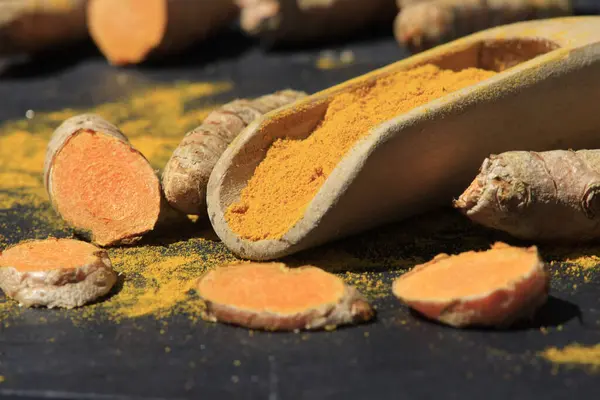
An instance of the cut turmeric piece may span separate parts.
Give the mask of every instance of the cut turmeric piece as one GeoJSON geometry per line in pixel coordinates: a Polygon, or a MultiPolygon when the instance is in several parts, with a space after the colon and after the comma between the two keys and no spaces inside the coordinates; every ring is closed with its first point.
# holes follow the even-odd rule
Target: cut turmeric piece
{"type": "Polygon", "coordinates": [[[282,263],[249,263],[222,266],[205,274],[198,282],[198,294],[204,300],[206,307],[202,318],[214,322],[219,321],[242,326],[253,329],[280,330],[314,329],[368,321],[375,315],[373,309],[355,288],[346,284],[338,277],[313,266],[305,266],[297,268],[288,268],[282,263]]]}
{"type": "Polygon", "coordinates": [[[143,155],[134,149],[123,134],[114,126],[96,115],[85,114],[68,119],[54,133],[48,146],[45,169],[45,182],[47,191],[54,207],[61,216],[76,229],[91,236],[91,240],[101,246],[135,242],[145,233],[153,229],[166,212],[158,178],[150,165],[143,155]]]}
{"type": "Polygon", "coordinates": [[[51,238],[44,240],[25,241],[5,250],[0,256],[0,287],[6,295],[13,298],[28,307],[35,306],[58,307],[71,308],[81,306],[108,293],[116,281],[116,276],[106,251],[86,242],[70,239],[59,239],[51,238]]]}
{"type": "Polygon", "coordinates": [[[236,16],[236,8],[232,0],[205,0],[199,1],[177,0],[90,0],[87,11],[88,27],[91,36],[98,47],[111,64],[119,65],[137,64],[155,56],[173,54],[183,50],[198,40],[204,39],[216,30],[223,27],[236,16]]]}
{"type": "Polygon", "coordinates": [[[455,327],[480,326],[508,326],[520,319],[532,316],[535,311],[546,302],[549,289],[549,274],[545,265],[541,260],[535,247],[525,248],[512,247],[502,243],[495,243],[490,250],[479,252],[472,251],[450,256],[442,253],[427,263],[417,266],[409,272],[396,279],[393,284],[393,294],[405,304],[427,317],[455,327]]]}

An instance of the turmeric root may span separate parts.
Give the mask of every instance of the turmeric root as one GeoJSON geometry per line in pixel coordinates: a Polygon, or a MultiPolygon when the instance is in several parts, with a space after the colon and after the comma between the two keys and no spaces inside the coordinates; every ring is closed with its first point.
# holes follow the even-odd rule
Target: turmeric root
{"type": "Polygon", "coordinates": [[[172,54],[183,50],[195,42],[205,38],[217,30],[223,27],[235,17],[237,11],[233,0],[204,0],[200,1],[178,0],[90,0],[87,14],[90,35],[109,62],[115,65],[137,64],[151,57],[172,54]]]}
{"type": "Polygon", "coordinates": [[[391,22],[396,12],[395,0],[245,0],[236,0],[241,10],[240,20],[242,29],[249,34],[271,42],[307,42],[325,38],[333,38],[343,36],[376,24],[391,22]]]}
{"type": "Polygon", "coordinates": [[[491,156],[484,161],[479,173],[471,184],[453,205],[472,220],[485,226],[503,231],[522,239],[573,242],[581,242],[600,238],[600,150],[589,150],[571,151],[558,150],[543,152],[513,151],[491,156]]]}
{"type": "Polygon", "coordinates": [[[347,285],[339,278],[318,268],[311,266],[290,269],[281,263],[248,263],[222,266],[205,274],[198,282],[198,293],[205,303],[203,318],[212,322],[225,322],[253,329],[278,330],[317,329],[327,327],[369,321],[374,315],[373,309],[355,288],[347,285]]]}
{"type": "Polygon", "coordinates": [[[441,254],[425,264],[419,265],[409,272],[396,279],[393,284],[393,294],[405,304],[427,317],[454,327],[481,326],[505,327],[521,319],[532,316],[536,309],[546,302],[549,289],[549,274],[545,265],[540,259],[536,247],[522,248],[512,247],[502,243],[496,243],[490,250],[481,252],[471,251],[452,256],[441,254]]]}
{"type": "Polygon", "coordinates": [[[185,213],[198,215],[206,213],[206,188],[212,170],[222,153],[233,139],[249,124],[255,119],[268,112],[306,96],[303,92],[285,90],[251,100],[235,100],[210,113],[200,126],[186,134],[182,141],[169,160],[164,170],[162,180],[166,198],[170,205],[174,208],[185,213]]]}
{"type": "Polygon", "coordinates": [[[0,1],[0,55],[10,55],[20,53],[33,53],[83,40],[88,36],[86,26],[85,10],[86,0],[64,0],[60,1],[52,0],[22,1],[0,1]]]}
{"type": "Polygon", "coordinates": [[[96,115],[84,114],[69,119],[59,126],[53,134],[48,145],[44,170],[45,186],[53,206],[62,217],[78,231],[88,234],[94,243],[103,246],[136,242],[144,234],[152,230],[158,222],[170,214],[162,194],[158,178],[145,157],[131,146],[126,137],[113,125],[96,115]]]}
{"type": "Polygon", "coordinates": [[[38,306],[71,308],[81,306],[98,298],[108,293],[117,280],[109,258],[107,252],[85,242],[69,239],[57,239],[51,238],[44,240],[26,241],[5,250],[0,256],[0,287],[6,295],[13,298],[28,307],[38,306]]]}
{"type": "Polygon", "coordinates": [[[398,42],[416,52],[438,45],[475,32],[496,26],[527,20],[547,18],[570,15],[572,13],[571,6],[571,0],[433,0],[409,5],[401,9],[394,23],[394,33],[398,42]]]}

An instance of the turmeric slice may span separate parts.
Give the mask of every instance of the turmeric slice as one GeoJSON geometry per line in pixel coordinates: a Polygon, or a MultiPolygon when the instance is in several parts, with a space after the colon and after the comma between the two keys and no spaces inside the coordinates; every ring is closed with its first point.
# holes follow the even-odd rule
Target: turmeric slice
{"type": "Polygon", "coordinates": [[[89,243],[71,239],[51,239],[26,241],[5,250],[0,256],[0,287],[6,295],[13,298],[27,307],[38,306],[71,308],[81,306],[98,298],[108,293],[115,283],[117,279],[106,251],[100,249],[89,243]]]}
{"type": "Polygon", "coordinates": [[[391,23],[397,11],[393,0],[250,0],[235,0],[241,9],[240,20],[241,27],[247,34],[258,37],[272,43],[303,43],[325,39],[342,37],[381,23],[391,23]]]}
{"type": "Polygon", "coordinates": [[[253,329],[278,330],[317,329],[333,326],[368,321],[375,315],[373,309],[355,288],[347,285],[339,278],[316,267],[306,266],[291,269],[280,263],[249,263],[222,266],[205,274],[198,282],[198,293],[205,303],[204,319],[214,322],[218,321],[237,325],[253,329]]]}
{"type": "Polygon", "coordinates": [[[111,64],[116,65],[138,64],[152,57],[174,54],[207,37],[215,31],[222,28],[236,16],[236,9],[233,0],[204,0],[200,1],[180,0],[90,0],[87,11],[88,27],[91,36],[98,47],[111,64]]]}
{"type": "Polygon", "coordinates": [[[46,189],[53,206],[62,218],[83,234],[90,236],[92,241],[101,246],[132,243],[140,239],[142,235],[150,231],[168,214],[158,178],[145,157],[131,146],[126,137],[113,125],[96,115],[86,114],[70,118],[57,128],[48,144],[44,172],[46,189]]]}
{"type": "Polygon", "coordinates": [[[525,248],[512,247],[502,243],[495,243],[489,251],[477,252],[471,251],[452,256],[441,254],[425,264],[419,265],[409,272],[396,279],[393,284],[393,294],[403,303],[427,317],[454,327],[481,326],[505,327],[523,318],[531,317],[536,310],[546,302],[549,289],[549,274],[545,265],[541,260],[535,247],[525,248]]]}
{"type": "Polygon", "coordinates": [[[9,55],[21,53],[34,53],[85,40],[88,35],[86,25],[85,10],[86,0],[50,0],[20,1],[0,1],[0,55],[9,55]]]}
{"type": "Polygon", "coordinates": [[[488,227],[503,231],[521,239],[569,242],[579,242],[597,240],[600,236],[600,162],[600,150],[584,150],[576,151],[556,150],[544,152],[513,151],[491,156],[484,161],[476,178],[454,203],[455,207],[473,221],[488,227]]]}
{"type": "Polygon", "coordinates": [[[394,23],[394,33],[398,42],[416,52],[450,41],[469,34],[496,26],[522,21],[572,15],[571,0],[433,0],[412,3],[402,8],[394,23]]]}
{"type": "Polygon", "coordinates": [[[172,207],[187,214],[198,215],[206,213],[206,193],[208,181],[215,164],[231,141],[252,121],[266,113],[305,97],[306,93],[290,90],[286,90],[263,96],[253,100],[240,99],[226,104],[218,109],[211,112],[200,126],[186,134],[165,167],[162,178],[162,182],[166,198],[172,207]]]}

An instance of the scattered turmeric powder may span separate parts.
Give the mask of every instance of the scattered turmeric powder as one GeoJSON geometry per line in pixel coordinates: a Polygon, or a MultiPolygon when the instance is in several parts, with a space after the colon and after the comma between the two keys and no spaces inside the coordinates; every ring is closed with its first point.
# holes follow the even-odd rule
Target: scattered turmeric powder
{"type": "Polygon", "coordinates": [[[543,351],[540,355],[549,361],[556,364],[579,365],[591,367],[595,371],[600,370],[600,343],[592,346],[586,346],[576,343],[567,346],[561,349],[555,347],[551,347],[543,351]]]}
{"type": "Polygon", "coordinates": [[[353,147],[356,142],[367,135],[373,127],[387,120],[447,94],[493,76],[494,72],[471,68],[457,72],[441,69],[434,65],[424,65],[411,70],[394,73],[352,91],[339,94],[330,102],[323,120],[310,136],[303,140],[279,139],[275,141],[241,193],[241,199],[229,207],[225,215],[230,228],[243,238],[250,240],[274,239],[281,238],[302,216],[308,205],[342,157],[353,147]]]}
{"type": "Polygon", "coordinates": [[[394,281],[392,293],[404,303],[428,317],[455,327],[464,327],[472,325],[497,326],[507,326],[520,319],[532,316],[538,307],[545,303],[548,295],[550,277],[546,266],[541,260],[535,247],[525,249],[513,247],[497,242],[490,250],[482,252],[466,252],[452,257],[442,253],[429,262],[418,266],[394,281]]]}
{"type": "Polygon", "coordinates": [[[238,325],[253,329],[280,330],[315,329],[329,328],[344,324],[367,321],[373,317],[374,311],[355,288],[345,284],[340,278],[312,266],[305,266],[291,269],[280,263],[242,263],[242,264],[222,266],[205,274],[198,282],[198,293],[205,303],[206,311],[202,314],[205,319],[215,322],[220,321],[238,325]]]}

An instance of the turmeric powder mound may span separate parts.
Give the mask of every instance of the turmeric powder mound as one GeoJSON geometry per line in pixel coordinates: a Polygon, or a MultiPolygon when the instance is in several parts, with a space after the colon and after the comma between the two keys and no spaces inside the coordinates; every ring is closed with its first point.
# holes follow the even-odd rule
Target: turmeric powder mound
{"type": "Polygon", "coordinates": [[[202,317],[211,321],[220,321],[256,329],[279,330],[314,329],[369,320],[373,315],[372,308],[353,287],[346,285],[339,277],[312,266],[307,266],[291,269],[280,263],[249,263],[223,266],[207,273],[198,282],[198,293],[206,304],[206,310],[202,317]]]}
{"type": "Polygon", "coordinates": [[[311,200],[319,190],[337,164],[356,142],[367,135],[372,128],[385,121],[445,95],[493,76],[494,72],[471,68],[457,72],[442,69],[433,65],[425,65],[411,70],[398,72],[385,77],[371,84],[336,96],[330,103],[323,120],[310,136],[303,140],[285,139],[275,141],[243,190],[239,201],[231,205],[225,214],[231,230],[247,240],[280,239],[303,215],[311,200]]]}
{"type": "Polygon", "coordinates": [[[545,303],[548,293],[550,276],[535,247],[524,249],[497,243],[490,250],[481,252],[466,252],[453,256],[442,254],[437,256],[431,261],[416,267],[396,280],[393,285],[393,294],[407,305],[429,318],[457,327],[474,325],[491,326],[506,326],[523,317],[530,317],[539,306],[545,303]]]}

